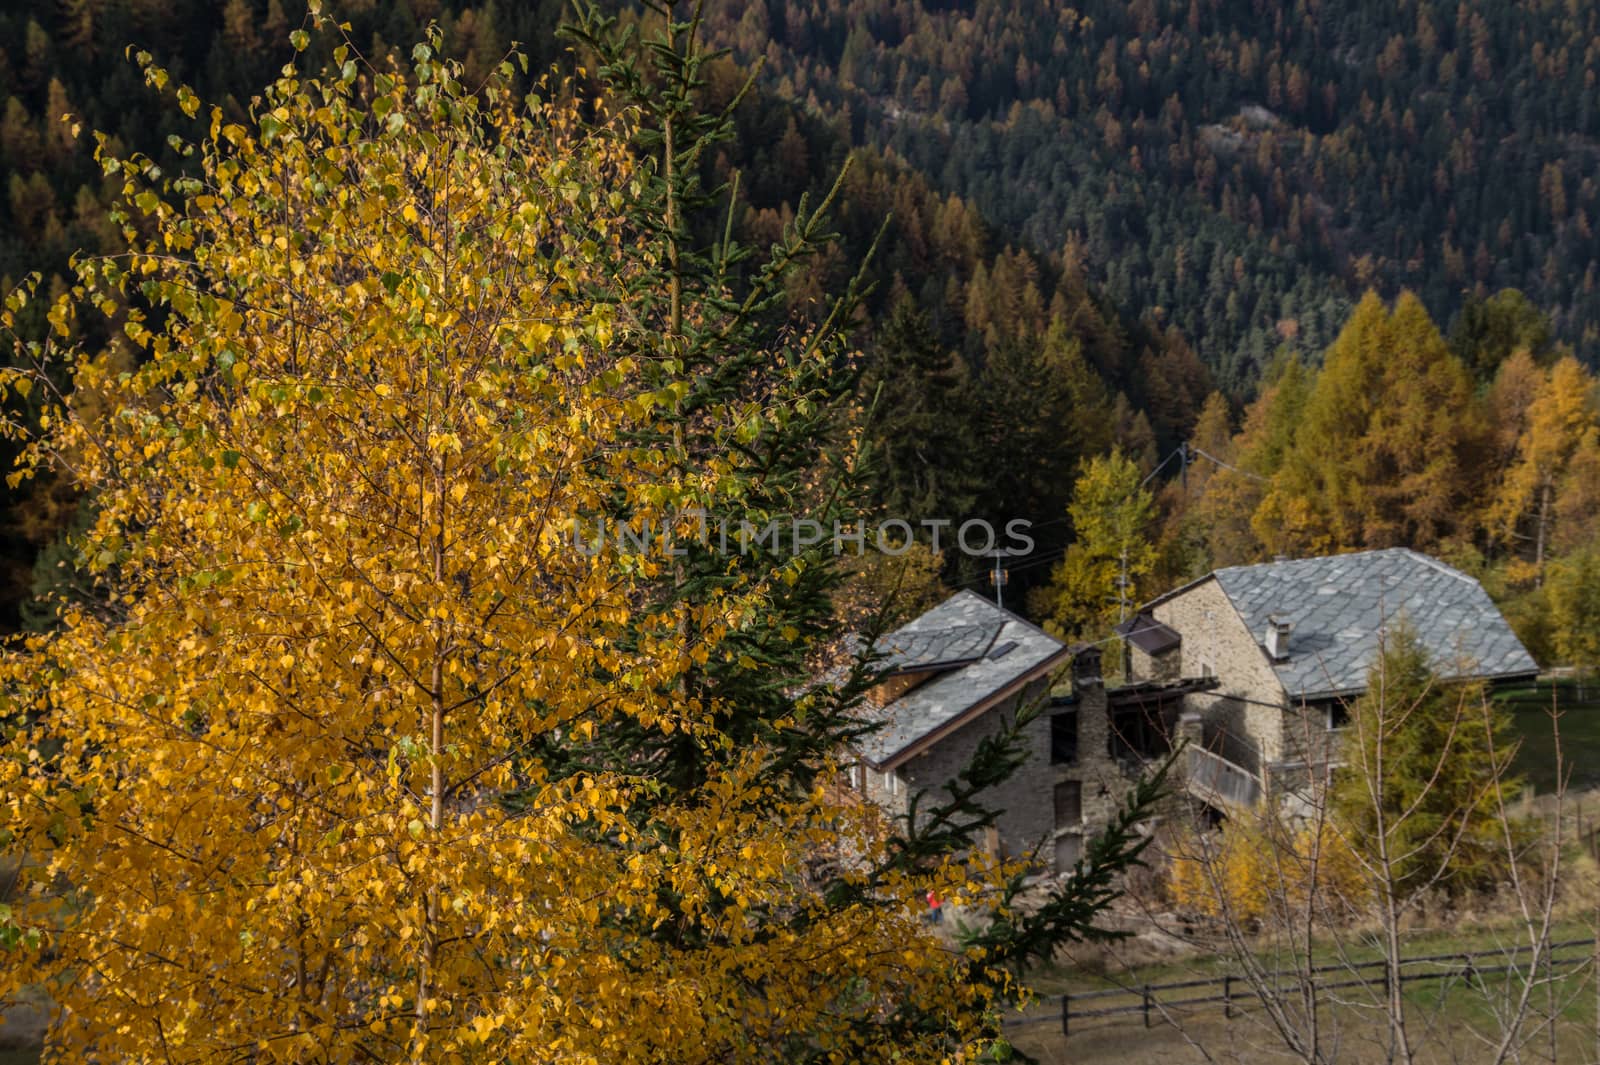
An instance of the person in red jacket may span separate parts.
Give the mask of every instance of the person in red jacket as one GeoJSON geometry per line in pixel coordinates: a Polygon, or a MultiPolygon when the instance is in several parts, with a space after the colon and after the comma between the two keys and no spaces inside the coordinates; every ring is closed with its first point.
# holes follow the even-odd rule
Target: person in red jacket
{"type": "Polygon", "coordinates": [[[942,922],[942,902],[935,890],[930,888],[927,893],[926,898],[929,909],[927,919],[929,923],[938,924],[942,922]]]}

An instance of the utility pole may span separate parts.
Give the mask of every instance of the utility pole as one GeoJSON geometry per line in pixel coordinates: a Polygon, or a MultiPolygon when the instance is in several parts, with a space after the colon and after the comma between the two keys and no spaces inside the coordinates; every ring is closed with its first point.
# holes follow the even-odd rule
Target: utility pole
{"type": "Polygon", "coordinates": [[[1009,578],[1009,571],[1001,568],[1002,553],[997,550],[994,555],[995,562],[994,569],[990,575],[990,582],[994,585],[997,605],[1003,609],[1003,588],[1009,578]]]}
{"type": "Polygon", "coordinates": [[[1124,539],[1119,556],[1118,596],[1119,614],[1119,623],[1126,621],[1129,602],[1128,589],[1130,581],[1128,571],[1128,545],[1124,539]]]}

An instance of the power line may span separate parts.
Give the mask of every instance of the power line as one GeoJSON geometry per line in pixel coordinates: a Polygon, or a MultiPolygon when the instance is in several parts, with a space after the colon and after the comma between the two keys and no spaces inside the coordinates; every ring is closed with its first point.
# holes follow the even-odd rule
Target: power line
{"type": "MultiPolygon", "coordinates": [[[[1065,556],[1067,549],[1063,548],[1046,554],[1042,556],[1033,557],[1016,565],[1007,567],[1007,572],[1016,572],[1036,568],[1040,566],[1053,564],[1065,556]]],[[[975,577],[965,582],[961,582],[963,586],[990,580],[987,572],[983,577],[975,577]]]]}
{"type": "MultiPolygon", "coordinates": [[[[1063,559],[1071,545],[1005,568],[1007,573],[1020,572],[1055,563],[1063,559]]],[[[1139,488],[1143,488],[1175,458],[1184,458],[1185,470],[1187,466],[1186,444],[1167,455],[1140,483],[1139,488]]],[[[997,557],[996,569],[980,577],[975,577],[957,583],[956,587],[967,587],[984,583],[995,584],[997,588],[999,565],[997,557]]],[[[1030,524],[1030,531],[1070,521],[1070,516],[1030,524]]]]}
{"type": "MultiPolygon", "coordinates": [[[[1064,552],[1053,552],[1049,555],[1026,562],[1019,565],[1006,567],[1004,573],[1010,574],[1052,564],[1060,560],[1064,556],[1064,552]]],[[[972,577],[962,581],[955,582],[954,587],[963,588],[992,584],[994,571],[986,569],[982,575],[972,577]]]]}
{"type": "MultiPolygon", "coordinates": [[[[1057,563],[1066,554],[1064,549],[1025,562],[1015,566],[1007,566],[1004,572],[1008,575],[1057,563]]],[[[992,583],[993,577],[993,570],[985,570],[984,574],[952,583],[951,588],[971,588],[992,583]]]]}
{"type": "MultiPolygon", "coordinates": [[[[1175,459],[1181,460],[1183,481],[1187,486],[1187,472],[1193,456],[1203,457],[1217,466],[1259,482],[1268,483],[1268,478],[1242,469],[1188,442],[1184,442],[1171,452],[1140,481],[1139,489],[1143,489],[1175,459]]],[[[1004,576],[1054,564],[1064,558],[1071,545],[1005,568],[1004,576]]],[[[957,588],[987,583],[994,585],[999,599],[1000,564],[997,552],[995,570],[954,584],[957,588]]],[[[1044,528],[1070,521],[1070,517],[1060,517],[1030,524],[1030,529],[1044,528]]],[[[1126,575],[1119,578],[1119,602],[1125,607],[1126,575]]]]}
{"type": "Polygon", "coordinates": [[[1259,475],[1239,468],[1206,452],[1200,448],[1190,446],[1194,453],[1207,459],[1221,467],[1251,479],[1264,483],[1268,483],[1268,478],[1259,475]]]}
{"type": "Polygon", "coordinates": [[[1174,457],[1186,456],[1187,444],[1181,444],[1177,449],[1167,455],[1140,483],[1139,488],[1144,488],[1174,457]]]}

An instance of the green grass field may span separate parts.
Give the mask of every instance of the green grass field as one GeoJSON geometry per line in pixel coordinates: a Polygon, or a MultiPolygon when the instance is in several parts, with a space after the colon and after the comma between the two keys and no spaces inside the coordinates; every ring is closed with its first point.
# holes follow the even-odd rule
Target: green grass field
{"type": "MultiPolygon", "coordinates": [[[[1054,966],[1029,978],[1042,1000],[1028,1012],[1030,1021],[1007,1029],[1008,1039],[1047,1065],[1071,1062],[1075,1065],[1172,1065],[1193,1061],[1269,1063],[1292,1060],[1243,981],[1234,984],[1235,1004],[1231,1021],[1215,1003],[1156,1012],[1148,1030],[1139,1015],[1074,1019],[1070,1038],[1060,1034],[1059,993],[1128,988],[1190,980],[1214,980],[1237,967],[1217,954],[1190,957],[1103,973],[1054,966]]],[[[1517,988],[1505,976],[1490,974],[1470,983],[1462,978],[1408,982],[1406,989],[1419,1063],[1473,1061],[1498,1030],[1495,1013],[1506,1008],[1508,993],[1517,988]]],[[[1535,997],[1534,1014],[1559,1018],[1553,1026],[1535,1017],[1524,1025],[1525,1061],[1596,1062],[1595,989],[1586,966],[1561,974],[1535,997]]],[[[1329,996],[1323,1007],[1327,1033],[1336,1030],[1344,1049],[1338,1060],[1356,1065],[1388,1060],[1377,986],[1367,992],[1346,990],[1329,996]]],[[[1516,938],[1509,927],[1486,926],[1408,934],[1405,949],[1407,957],[1490,951],[1516,938]]],[[[1589,923],[1573,919],[1555,928],[1554,940],[1579,939],[1593,934],[1589,923]]],[[[1379,958],[1377,947],[1351,939],[1344,952],[1350,961],[1363,962],[1379,958]]],[[[1083,1010],[1138,1004],[1139,996],[1131,990],[1127,995],[1084,1002],[1083,1010]]],[[[1194,988],[1164,993],[1167,998],[1204,997],[1216,989],[1194,988]]],[[[1335,949],[1326,943],[1314,952],[1320,965],[1334,961],[1335,949]]],[[[1292,958],[1266,962],[1272,968],[1290,968],[1292,958]]],[[[1560,957],[1584,959],[1586,951],[1568,949],[1560,957]]]]}

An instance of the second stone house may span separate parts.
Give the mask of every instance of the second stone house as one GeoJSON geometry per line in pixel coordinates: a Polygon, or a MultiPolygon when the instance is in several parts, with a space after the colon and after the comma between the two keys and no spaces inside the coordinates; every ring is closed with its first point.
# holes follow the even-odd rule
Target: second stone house
{"type": "Polygon", "coordinates": [[[1131,676],[1154,680],[1180,676],[1215,678],[1211,689],[1186,695],[1186,708],[1202,754],[1191,764],[1190,773],[1247,774],[1266,792],[1303,781],[1307,766],[1337,755],[1337,739],[1346,722],[1349,704],[1363,693],[1387,628],[1403,619],[1416,632],[1441,679],[1504,683],[1533,679],[1539,669],[1477,580],[1437,560],[1409,549],[1388,549],[1221,569],[1149,602],[1122,630],[1128,644],[1131,676]]]}

